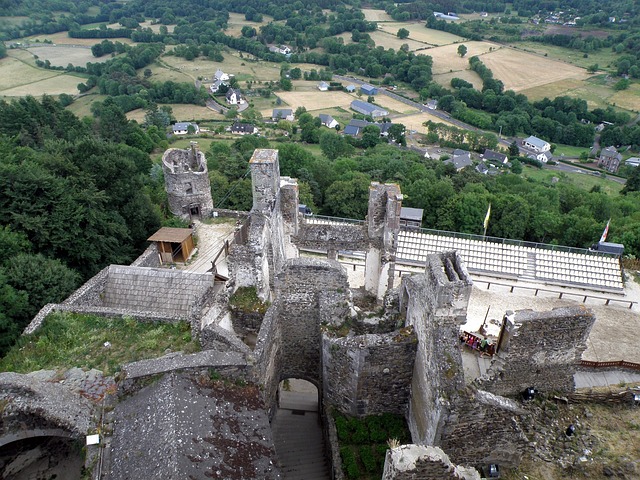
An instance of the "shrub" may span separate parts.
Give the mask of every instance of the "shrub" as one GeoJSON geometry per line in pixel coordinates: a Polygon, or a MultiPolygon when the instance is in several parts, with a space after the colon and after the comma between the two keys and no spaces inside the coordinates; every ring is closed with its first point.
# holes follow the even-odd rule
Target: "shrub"
{"type": "Polygon", "coordinates": [[[357,461],[353,452],[349,447],[342,447],[340,450],[341,457],[343,464],[343,470],[346,475],[348,479],[358,479],[360,476],[360,470],[358,466],[357,461]]]}
{"type": "Polygon", "coordinates": [[[360,447],[359,451],[360,459],[364,467],[368,473],[372,473],[376,472],[377,468],[377,464],[376,459],[372,451],[372,447],[368,445],[365,445],[360,447]]]}

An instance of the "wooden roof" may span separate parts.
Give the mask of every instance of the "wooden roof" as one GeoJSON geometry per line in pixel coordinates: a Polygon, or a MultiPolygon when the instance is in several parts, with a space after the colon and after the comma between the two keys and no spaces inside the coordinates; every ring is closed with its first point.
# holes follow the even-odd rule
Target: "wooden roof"
{"type": "Polygon", "coordinates": [[[181,243],[188,238],[192,234],[192,230],[188,228],[179,228],[163,227],[156,232],[150,237],[147,240],[149,241],[179,243],[181,243]]]}

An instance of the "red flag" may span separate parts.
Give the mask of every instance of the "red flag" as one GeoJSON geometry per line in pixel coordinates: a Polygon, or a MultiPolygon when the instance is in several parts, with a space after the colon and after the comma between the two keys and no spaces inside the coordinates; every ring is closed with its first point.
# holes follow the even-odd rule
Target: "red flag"
{"type": "Polygon", "coordinates": [[[605,242],[608,234],[610,223],[610,219],[609,219],[600,239],[600,242],[605,242]]]}

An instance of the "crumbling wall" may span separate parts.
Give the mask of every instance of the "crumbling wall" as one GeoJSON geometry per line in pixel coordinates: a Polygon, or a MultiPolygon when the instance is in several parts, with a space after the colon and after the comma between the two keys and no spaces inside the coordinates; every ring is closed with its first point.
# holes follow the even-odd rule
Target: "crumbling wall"
{"type": "Polygon", "coordinates": [[[387,451],[382,480],[414,480],[418,479],[439,480],[480,480],[480,474],[474,469],[454,465],[446,454],[438,447],[418,445],[403,445],[387,451]]]}
{"type": "Polygon", "coordinates": [[[293,240],[298,248],[314,249],[331,251],[348,250],[366,250],[368,243],[368,239],[365,227],[362,225],[351,225],[309,224],[303,223],[300,227],[298,233],[293,240]]]}
{"type": "Polygon", "coordinates": [[[529,387],[534,387],[543,392],[571,392],[575,389],[574,378],[576,368],[586,347],[586,341],[595,320],[594,312],[583,306],[555,308],[551,311],[537,312],[530,310],[519,311],[505,319],[505,326],[498,345],[498,352],[486,374],[475,382],[478,387],[499,395],[513,396],[518,394],[529,387]]]}
{"type": "Polygon", "coordinates": [[[198,206],[200,216],[206,217],[210,215],[213,209],[213,204],[205,154],[198,150],[196,142],[192,142],[191,148],[185,149],[172,148],[165,151],[162,161],[165,183],[170,211],[177,216],[188,217],[192,206],[198,206]]]}
{"type": "Polygon", "coordinates": [[[158,252],[157,245],[154,241],[145,250],[130,266],[145,267],[156,268],[161,267],[160,257],[158,252]]]}
{"type": "Polygon", "coordinates": [[[283,347],[284,339],[282,333],[282,324],[278,320],[279,305],[276,301],[267,311],[263,319],[262,325],[256,341],[254,350],[255,364],[253,381],[263,386],[263,397],[266,405],[269,411],[269,417],[272,418],[277,407],[277,394],[279,382],[281,381],[281,375],[283,359],[283,347]]]}
{"type": "Polygon", "coordinates": [[[278,320],[286,340],[283,344],[283,370],[280,378],[301,378],[319,384],[321,379],[321,347],[322,343],[320,330],[321,310],[320,298],[322,298],[323,319],[334,325],[341,324],[350,314],[348,277],[342,267],[338,262],[309,258],[288,259],[282,272],[277,275],[275,286],[278,310],[278,320]]]}
{"type": "Polygon", "coordinates": [[[369,191],[369,199],[367,219],[367,231],[369,243],[366,259],[365,274],[365,289],[371,294],[381,299],[387,291],[392,289],[394,284],[395,262],[395,257],[397,249],[397,239],[400,227],[400,214],[402,198],[398,184],[380,184],[372,181],[369,191]]]}
{"type": "Polygon", "coordinates": [[[460,325],[466,322],[466,310],[471,292],[472,282],[460,258],[456,252],[428,255],[425,274],[403,277],[400,292],[400,309],[406,313],[406,326],[413,326],[418,339],[418,347],[413,373],[408,425],[415,443],[432,445],[437,444],[439,427],[448,409],[448,402],[464,384],[464,378],[460,353],[458,346],[458,330],[460,325]]]}
{"type": "Polygon", "coordinates": [[[477,391],[470,388],[455,399],[451,412],[443,429],[441,447],[455,463],[469,465],[479,469],[494,464],[509,468],[517,466],[529,444],[523,432],[521,424],[528,414],[513,400],[483,391],[477,391]]]}
{"type": "Polygon", "coordinates": [[[241,287],[255,287],[260,298],[264,300],[270,299],[271,271],[269,264],[269,251],[272,245],[272,238],[267,219],[264,215],[252,215],[249,224],[245,227],[247,237],[243,243],[235,243],[231,245],[229,255],[227,260],[230,278],[234,290],[241,287]]]}
{"type": "Polygon", "coordinates": [[[345,414],[356,416],[374,415],[384,413],[406,414],[417,343],[416,337],[411,327],[385,335],[365,335],[352,337],[333,338],[323,335],[323,396],[329,403],[345,414]]]}

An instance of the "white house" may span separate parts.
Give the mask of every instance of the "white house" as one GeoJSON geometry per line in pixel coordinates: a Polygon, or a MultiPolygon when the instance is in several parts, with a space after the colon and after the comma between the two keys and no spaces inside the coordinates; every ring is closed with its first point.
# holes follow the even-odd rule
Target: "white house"
{"type": "Polygon", "coordinates": [[[295,117],[292,109],[273,109],[272,114],[272,120],[276,121],[283,120],[294,121],[295,117]]]}
{"type": "Polygon", "coordinates": [[[523,140],[523,147],[538,153],[543,152],[549,151],[551,147],[549,143],[534,136],[531,136],[523,140]]]}
{"type": "Polygon", "coordinates": [[[230,80],[230,75],[225,73],[221,69],[217,69],[215,73],[214,74],[214,79],[222,82],[226,82],[230,80]]]}
{"type": "Polygon", "coordinates": [[[327,82],[323,81],[322,81],[317,85],[318,90],[323,91],[328,91],[329,87],[329,85],[327,82]]]}
{"type": "Polygon", "coordinates": [[[199,127],[197,124],[188,122],[177,122],[172,127],[173,134],[178,135],[183,135],[187,134],[190,126],[194,127],[194,134],[199,134],[199,127]]]}
{"type": "Polygon", "coordinates": [[[552,160],[552,155],[550,151],[544,151],[537,154],[536,157],[537,160],[543,163],[547,163],[548,161],[552,160]]]}
{"type": "Polygon", "coordinates": [[[319,114],[318,117],[320,118],[321,124],[329,128],[335,129],[335,128],[339,123],[331,116],[327,114],[319,114]]]}
{"type": "Polygon", "coordinates": [[[226,98],[227,103],[231,104],[232,105],[241,105],[245,103],[246,103],[239,90],[233,89],[232,88],[227,91],[226,98]]]}

